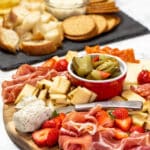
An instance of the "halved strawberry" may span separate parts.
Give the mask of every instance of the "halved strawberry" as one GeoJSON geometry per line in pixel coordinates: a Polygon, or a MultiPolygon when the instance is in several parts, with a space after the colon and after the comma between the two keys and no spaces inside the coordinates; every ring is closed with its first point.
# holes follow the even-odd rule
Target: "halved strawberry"
{"type": "Polygon", "coordinates": [[[127,138],[128,137],[128,133],[125,132],[119,129],[115,129],[115,133],[114,137],[119,140],[124,139],[122,138],[127,138]]]}
{"type": "Polygon", "coordinates": [[[118,108],[114,109],[114,111],[112,113],[113,116],[117,119],[124,119],[128,117],[128,110],[125,108],[118,108]]]}
{"type": "Polygon", "coordinates": [[[51,120],[47,120],[42,124],[42,128],[55,128],[57,126],[55,121],[52,119],[51,120]]]}
{"type": "Polygon", "coordinates": [[[48,132],[47,142],[47,146],[51,147],[57,144],[59,135],[59,129],[57,128],[51,128],[49,134],[48,132]]]}
{"type": "Polygon", "coordinates": [[[122,130],[124,131],[128,131],[130,128],[132,123],[132,119],[129,115],[127,118],[123,119],[115,119],[115,123],[116,127],[117,127],[122,130]]]}
{"type": "Polygon", "coordinates": [[[101,111],[97,112],[96,117],[97,120],[99,125],[106,127],[113,127],[114,123],[114,121],[105,110],[99,110],[101,111]]]}
{"type": "Polygon", "coordinates": [[[46,121],[42,124],[42,128],[60,128],[63,120],[65,118],[65,114],[64,113],[60,113],[58,116],[46,121]]]}
{"type": "Polygon", "coordinates": [[[32,138],[35,143],[40,147],[48,146],[47,145],[47,141],[48,135],[51,129],[50,128],[46,128],[44,129],[43,129],[36,131],[32,133],[32,138]]]}
{"type": "Polygon", "coordinates": [[[143,127],[142,127],[138,125],[135,125],[131,126],[131,127],[129,131],[131,132],[135,132],[135,131],[140,133],[144,133],[145,132],[143,127]]]}

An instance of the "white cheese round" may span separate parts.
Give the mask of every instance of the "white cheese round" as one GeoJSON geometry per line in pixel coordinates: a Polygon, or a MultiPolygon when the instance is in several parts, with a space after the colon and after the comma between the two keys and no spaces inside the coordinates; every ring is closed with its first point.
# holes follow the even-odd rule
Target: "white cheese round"
{"type": "Polygon", "coordinates": [[[36,101],[35,101],[29,104],[18,111],[14,113],[13,118],[14,123],[17,130],[21,132],[32,132],[36,130],[41,126],[44,121],[49,119],[51,117],[52,113],[50,109],[51,108],[46,107],[44,102],[42,100],[38,100],[36,101]]]}

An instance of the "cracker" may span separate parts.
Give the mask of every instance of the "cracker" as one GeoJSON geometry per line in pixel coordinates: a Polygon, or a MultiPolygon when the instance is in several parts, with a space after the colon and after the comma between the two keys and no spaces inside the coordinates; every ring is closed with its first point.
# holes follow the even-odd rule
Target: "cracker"
{"type": "Polygon", "coordinates": [[[96,36],[97,34],[97,27],[95,27],[95,29],[90,33],[85,35],[79,36],[73,36],[65,35],[65,37],[71,40],[78,41],[83,41],[88,40],[96,36]]]}
{"type": "Polygon", "coordinates": [[[106,30],[107,26],[107,22],[104,16],[100,15],[89,15],[92,17],[96,24],[97,28],[97,35],[101,34],[102,33],[106,30]]]}
{"type": "Polygon", "coordinates": [[[75,16],[68,18],[63,21],[63,25],[64,33],[69,36],[83,36],[88,34],[93,31],[96,25],[94,21],[90,16],[84,15],[78,15],[80,16],[75,16]]]}
{"type": "Polygon", "coordinates": [[[112,7],[108,8],[103,8],[101,9],[97,7],[90,7],[92,8],[88,7],[86,12],[88,13],[86,14],[96,13],[94,14],[98,14],[102,13],[100,14],[105,13],[115,13],[119,11],[119,8],[118,7],[112,8],[114,7],[110,8],[112,7]]]}
{"type": "Polygon", "coordinates": [[[88,4],[87,6],[87,10],[86,10],[88,14],[93,13],[112,13],[120,11],[119,10],[119,9],[116,5],[114,0],[106,0],[108,1],[100,2],[93,2],[88,4]]]}
{"type": "Polygon", "coordinates": [[[106,32],[110,31],[111,30],[115,27],[120,23],[120,18],[118,16],[112,15],[105,15],[105,17],[107,21],[107,27],[106,32]]]}
{"type": "Polygon", "coordinates": [[[90,3],[86,6],[91,6],[89,7],[95,6],[106,7],[110,6],[114,6],[115,8],[116,4],[113,2],[106,3],[102,3],[96,2],[98,3],[90,3]]]}
{"type": "Polygon", "coordinates": [[[89,0],[89,3],[93,3],[102,2],[107,2],[107,0],[89,0]]]}

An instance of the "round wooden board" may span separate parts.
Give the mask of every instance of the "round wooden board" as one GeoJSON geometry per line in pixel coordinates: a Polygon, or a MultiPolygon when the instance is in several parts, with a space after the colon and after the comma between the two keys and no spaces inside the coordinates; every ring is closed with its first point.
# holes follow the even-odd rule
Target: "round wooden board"
{"type": "Polygon", "coordinates": [[[5,128],[9,136],[14,143],[20,148],[22,149],[20,150],[59,150],[59,148],[58,147],[48,148],[47,147],[43,148],[38,147],[33,141],[31,135],[32,134],[26,134],[18,132],[15,128],[14,124],[12,120],[12,117],[15,111],[16,111],[14,105],[8,105],[4,104],[3,109],[3,116],[5,128]]]}

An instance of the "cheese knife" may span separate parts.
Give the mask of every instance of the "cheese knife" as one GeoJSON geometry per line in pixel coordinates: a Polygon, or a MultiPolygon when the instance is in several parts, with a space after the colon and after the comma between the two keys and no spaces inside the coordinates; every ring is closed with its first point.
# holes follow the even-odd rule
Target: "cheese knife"
{"type": "Polygon", "coordinates": [[[141,110],[143,106],[143,102],[141,101],[116,101],[113,100],[109,101],[103,101],[90,103],[82,104],[77,104],[73,106],[73,105],[68,106],[59,108],[58,108],[55,110],[59,113],[64,112],[62,113],[67,113],[75,110],[76,111],[85,111],[90,109],[96,106],[96,105],[100,105],[103,108],[119,108],[121,107],[129,109],[137,110],[141,110]]]}

